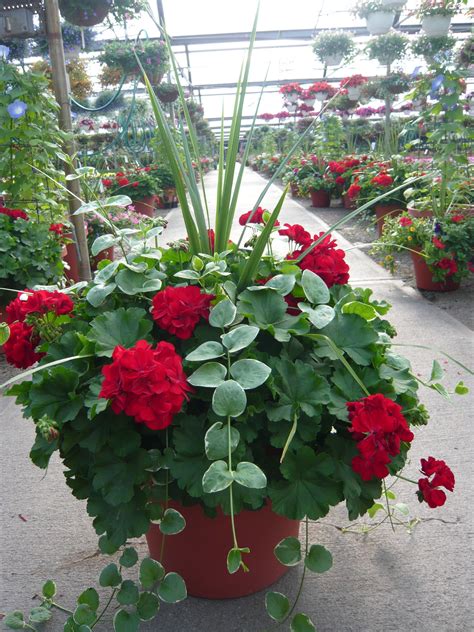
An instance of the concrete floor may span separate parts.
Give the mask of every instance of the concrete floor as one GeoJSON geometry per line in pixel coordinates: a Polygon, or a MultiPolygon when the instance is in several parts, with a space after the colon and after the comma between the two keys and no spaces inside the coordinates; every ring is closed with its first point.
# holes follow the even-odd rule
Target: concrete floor
{"type": "MultiPolygon", "coordinates": [[[[319,632],[469,632],[474,629],[472,614],[472,549],[469,538],[473,531],[472,499],[473,495],[472,396],[456,397],[448,401],[425,389],[421,394],[432,415],[430,426],[418,430],[406,475],[415,477],[420,457],[430,455],[445,459],[456,474],[456,489],[442,509],[432,510],[418,503],[412,485],[396,486],[398,499],[409,504],[412,516],[422,520],[411,535],[402,527],[394,535],[386,525],[368,535],[340,531],[348,522],[343,507],[336,508],[323,520],[311,526],[311,541],[324,545],[332,551],[335,566],[325,575],[310,575],[305,584],[298,610],[310,614],[319,632]]],[[[38,603],[33,599],[46,578],[57,580],[60,595],[58,601],[69,607],[73,606],[75,597],[85,588],[96,583],[98,572],[108,562],[97,554],[97,541],[83,504],[73,499],[64,482],[59,461],[53,458],[46,475],[29,463],[28,454],[33,438],[32,424],[22,419],[20,411],[10,399],[4,398],[0,406],[3,435],[1,462],[2,534],[1,555],[2,577],[0,611],[31,608],[38,603]]],[[[387,273],[363,253],[355,249],[348,252],[352,284],[370,287],[394,306],[389,317],[399,332],[398,341],[405,344],[422,344],[443,349],[465,364],[472,365],[472,331],[447,314],[422,299],[416,291],[388,277],[387,273]]],[[[273,629],[264,611],[264,592],[250,597],[231,601],[210,601],[190,598],[175,607],[163,607],[156,622],[142,625],[143,632],[262,632],[273,629]]],[[[295,201],[287,199],[280,222],[300,223],[313,233],[326,228],[313,214],[295,201]]],[[[250,209],[264,184],[260,176],[247,170],[237,215],[250,209]]],[[[411,347],[402,350],[412,361],[415,371],[429,376],[433,353],[411,347]]],[[[177,209],[170,213],[166,241],[185,236],[184,226],[177,209]]],[[[294,569],[272,588],[292,596],[296,591],[299,569],[294,569]]],[[[450,360],[445,366],[450,387],[462,378],[473,388],[473,380],[468,380],[450,360]]],[[[264,207],[273,208],[281,192],[273,186],[264,201],[264,207]]],[[[45,629],[55,632],[62,630],[63,615],[59,611],[45,629]]],[[[12,372],[0,356],[0,381],[12,372]]],[[[216,173],[206,177],[211,199],[215,189],[216,173]]],[[[112,631],[110,618],[94,628],[99,632],[112,631]]],[[[342,237],[338,242],[345,250],[352,247],[342,237]]],[[[146,546],[143,538],[136,545],[146,555],[146,546]]]]}

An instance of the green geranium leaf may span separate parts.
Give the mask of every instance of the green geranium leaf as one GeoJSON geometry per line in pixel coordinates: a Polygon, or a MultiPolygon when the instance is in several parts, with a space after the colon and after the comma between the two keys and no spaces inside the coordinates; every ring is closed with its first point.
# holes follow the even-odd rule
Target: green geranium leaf
{"type": "Polygon", "coordinates": [[[258,327],[246,325],[241,325],[222,336],[222,342],[229,352],[235,352],[244,349],[250,345],[259,333],[258,327]]]}
{"type": "Polygon", "coordinates": [[[86,300],[94,307],[99,307],[105,300],[116,288],[116,283],[111,283],[106,285],[102,284],[95,285],[89,289],[86,296],[86,300]]]}
{"type": "Polygon", "coordinates": [[[370,321],[378,317],[378,313],[372,305],[367,304],[357,301],[350,301],[352,302],[345,303],[342,307],[342,313],[347,314],[355,314],[359,316],[367,321],[370,321]]]}
{"type": "Polygon", "coordinates": [[[328,287],[321,277],[309,270],[303,270],[301,282],[305,294],[310,303],[318,305],[328,303],[330,299],[330,293],[328,287]]]}
{"type": "Polygon", "coordinates": [[[115,614],[113,622],[115,632],[136,632],[139,628],[140,622],[140,618],[136,612],[129,612],[125,610],[121,609],[115,614]]]}
{"type": "Polygon", "coordinates": [[[235,481],[247,488],[254,489],[262,489],[266,487],[267,481],[265,474],[258,466],[253,463],[247,462],[239,462],[233,476],[235,481]]]}
{"type": "Polygon", "coordinates": [[[50,580],[46,581],[42,588],[42,595],[47,599],[51,599],[55,596],[57,589],[55,582],[53,580],[50,580]]]}
{"type": "MultiPolygon", "coordinates": [[[[227,426],[223,426],[222,422],[217,422],[206,432],[205,439],[205,452],[209,460],[217,460],[227,457],[229,452],[229,434],[227,426]]],[[[230,432],[231,454],[237,447],[240,440],[240,432],[235,428],[231,427],[230,432]]]]}
{"type": "Polygon", "coordinates": [[[145,591],[140,594],[138,602],[136,606],[137,610],[137,613],[142,621],[147,621],[153,619],[159,610],[160,604],[158,597],[154,593],[145,591]]]}
{"type": "Polygon", "coordinates": [[[29,616],[29,621],[32,623],[36,623],[40,624],[46,622],[52,617],[52,613],[50,609],[43,606],[39,606],[31,609],[29,616]]]}
{"type": "Polygon", "coordinates": [[[201,387],[213,388],[218,386],[225,380],[227,373],[226,367],[220,363],[216,362],[208,362],[201,366],[186,379],[192,386],[201,387]]]}
{"type": "MultiPolygon", "coordinates": [[[[337,346],[348,354],[352,360],[358,364],[365,366],[369,365],[375,352],[370,349],[370,346],[375,344],[378,339],[378,333],[372,326],[363,319],[354,314],[336,314],[336,316],[329,325],[322,330],[321,334],[328,336],[337,346]]],[[[324,350],[325,355],[328,352],[324,350]]]]}
{"type": "Polygon", "coordinates": [[[186,522],[183,516],[176,510],[171,508],[167,508],[165,512],[159,526],[161,532],[167,535],[172,535],[177,534],[184,530],[186,522]]]}
{"type": "Polygon", "coordinates": [[[14,612],[7,614],[3,622],[7,627],[11,629],[18,630],[25,629],[25,625],[24,616],[22,612],[18,611],[14,611],[14,612]]]}
{"type": "Polygon", "coordinates": [[[229,299],[225,299],[216,304],[210,312],[209,319],[209,324],[214,327],[223,328],[231,325],[235,318],[236,312],[237,311],[235,306],[229,299]]]}
{"type": "Polygon", "coordinates": [[[266,381],[271,372],[271,368],[262,362],[252,359],[245,359],[236,361],[231,367],[230,372],[233,378],[245,389],[251,389],[256,388],[266,381]]]}
{"type": "Polygon", "coordinates": [[[122,605],[132,605],[137,603],[139,598],[139,591],[137,585],[131,580],[124,580],[121,585],[120,589],[117,594],[117,601],[122,605]]]}
{"type": "Polygon", "coordinates": [[[295,566],[302,560],[301,549],[301,543],[296,537],[287,537],[278,543],[275,548],[274,551],[276,557],[280,563],[286,566],[295,566]]]}
{"type": "Polygon", "coordinates": [[[166,575],[160,585],[158,595],[161,600],[167,603],[177,603],[183,600],[187,597],[187,592],[185,582],[179,574],[172,572],[166,575]]]}
{"type": "Polygon", "coordinates": [[[8,341],[10,334],[10,329],[7,323],[1,321],[0,326],[0,346],[4,344],[8,341]]]}
{"type": "Polygon", "coordinates": [[[123,566],[127,568],[133,567],[137,563],[138,559],[138,555],[136,550],[132,546],[124,549],[120,558],[119,559],[119,563],[123,566]]]}
{"type": "Polygon", "coordinates": [[[295,520],[301,520],[307,515],[309,519],[316,520],[326,515],[330,507],[336,505],[343,500],[342,486],[340,482],[332,479],[331,475],[335,468],[333,459],[328,454],[317,454],[308,446],[303,446],[296,453],[288,452],[280,468],[286,481],[280,481],[269,486],[269,495],[272,501],[272,507],[275,512],[295,520]]]}
{"type": "Polygon", "coordinates": [[[63,422],[74,420],[83,406],[83,399],[76,392],[79,382],[79,377],[78,373],[64,366],[58,366],[39,372],[40,379],[32,384],[29,395],[31,403],[31,412],[35,419],[39,419],[45,415],[52,419],[59,419],[63,422]]]}
{"type": "Polygon", "coordinates": [[[263,328],[268,328],[268,326],[273,325],[281,321],[285,318],[288,306],[282,296],[275,291],[265,288],[258,292],[247,290],[242,292],[239,298],[239,312],[253,321],[263,328]]]}
{"type": "Polygon", "coordinates": [[[333,559],[331,553],[324,546],[318,545],[312,545],[305,559],[305,566],[311,571],[317,573],[323,573],[329,570],[333,564],[333,559]]]}
{"type": "Polygon", "coordinates": [[[224,417],[237,417],[243,413],[246,407],[247,402],[247,398],[244,390],[240,384],[233,380],[227,380],[219,385],[214,392],[212,400],[212,408],[217,415],[224,417]]]}
{"type": "Polygon", "coordinates": [[[271,618],[278,622],[282,622],[288,614],[290,609],[290,603],[288,598],[283,594],[279,592],[270,591],[266,594],[265,599],[265,604],[267,612],[271,618]]]}
{"type": "Polygon", "coordinates": [[[84,604],[88,606],[91,610],[95,611],[98,609],[100,601],[99,596],[97,592],[94,588],[90,587],[81,593],[77,600],[77,604],[84,604]]]}
{"type": "Polygon", "coordinates": [[[193,351],[186,356],[185,360],[192,362],[197,362],[216,358],[220,357],[224,355],[224,348],[219,342],[209,341],[202,344],[193,351]]]}
{"type": "Polygon", "coordinates": [[[145,310],[139,308],[133,307],[125,309],[123,307],[111,312],[106,312],[95,318],[91,323],[91,330],[86,336],[96,344],[96,354],[99,356],[111,357],[116,346],[118,345],[128,348],[133,347],[138,340],[145,339],[150,332],[153,326],[151,320],[147,319],[145,310]]]}
{"type": "Polygon", "coordinates": [[[318,407],[330,401],[330,390],[326,379],[318,375],[315,369],[310,365],[299,360],[293,362],[287,359],[278,359],[274,364],[275,374],[275,390],[278,400],[278,406],[272,418],[276,420],[285,419],[292,422],[294,412],[300,409],[310,417],[315,417],[318,412],[318,407]]]}
{"type": "Polygon", "coordinates": [[[316,628],[308,616],[302,613],[297,613],[293,618],[291,622],[290,628],[291,632],[315,632],[316,628]]]}
{"type": "Polygon", "coordinates": [[[111,563],[104,568],[101,572],[99,578],[99,582],[100,586],[105,587],[115,587],[119,585],[122,581],[122,577],[115,563],[111,563]]]}
{"type": "Polygon", "coordinates": [[[233,483],[233,476],[231,471],[229,471],[228,465],[225,461],[219,460],[211,464],[203,476],[202,483],[203,489],[205,493],[214,493],[225,489],[233,483]]]}
{"type": "Polygon", "coordinates": [[[84,603],[78,605],[74,612],[73,617],[74,622],[79,625],[90,625],[94,622],[96,618],[96,614],[94,610],[92,610],[90,606],[84,603]]]}
{"type": "Polygon", "coordinates": [[[164,576],[165,572],[163,566],[157,561],[150,558],[144,558],[141,563],[140,568],[139,576],[140,582],[143,588],[148,589],[153,587],[157,582],[162,580],[164,576]]]}
{"type": "Polygon", "coordinates": [[[309,304],[298,302],[298,308],[303,312],[307,314],[310,321],[317,329],[321,329],[325,327],[332,321],[335,316],[335,309],[328,305],[318,305],[313,309],[309,304]]]}

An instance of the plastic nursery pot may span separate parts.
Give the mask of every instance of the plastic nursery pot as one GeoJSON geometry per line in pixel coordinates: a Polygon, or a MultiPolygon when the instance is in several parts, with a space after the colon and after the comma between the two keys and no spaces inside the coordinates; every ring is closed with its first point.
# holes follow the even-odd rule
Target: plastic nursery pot
{"type": "Polygon", "coordinates": [[[356,101],[358,100],[361,94],[361,90],[360,86],[350,87],[351,86],[347,87],[348,94],[348,98],[351,100],[356,101]]]}
{"type": "Polygon", "coordinates": [[[114,247],[112,246],[102,251],[95,256],[91,258],[91,268],[93,271],[97,270],[98,265],[100,261],[107,259],[113,261],[114,259],[114,247]]]}
{"type": "Polygon", "coordinates": [[[176,571],[184,578],[189,596],[213,599],[237,598],[255,593],[271,585],[285,574],[288,568],[280,564],[274,554],[274,547],[283,539],[290,536],[298,537],[299,521],[291,520],[273,513],[269,504],[256,511],[243,510],[234,517],[240,546],[249,548],[251,553],[243,555],[243,560],[249,568],[248,574],[240,570],[233,574],[228,573],[226,564],[227,554],[233,545],[230,518],[219,509],[215,518],[208,518],[199,504],[188,507],[172,501],[169,506],[176,509],[185,517],[186,528],[179,534],[165,537],[163,557],[161,560],[162,535],[158,525],[152,525],[146,535],[151,557],[162,562],[167,572],[176,571]]]}
{"type": "Polygon", "coordinates": [[[109,12],[111,7],[109,0],[96,0],[93,10],[89,10],[79,7],[77,0],[59,0],[59,7],[62,17],[68,21],[71,24],[79,26],[90,27],[101,23],[105,19],[109,12]]]}
{"type": "Polygon", "coordinates": [[[330,202],[331,198],[329,192],[324,190],[315,190],[311,189],[310,191],[311,203],[312,207],[319,208],[326,208],[330,206],[330,202]]]}
{"type": "Polygon", "coordinates": [[[326,66],[339,66],[342,62],[343,58],[343,54],[341,53],[335,53],[333,54],[324,56],[323,61],[326,66]]]}
{"type": "Polygon", "coordinates": [[[451,16],[447,15],[427,15],[422,18],[422,28],[426,35],[432,37],[446,36],[448,34],[451,22],[451,16]]]}
{"type": "Polygon", "coordinates": [[[395,12],[388,10],[377,11],[366,16],[366,23],[367,29],[371,35],[379,35],[384,34],[388,32],[392,26],[395,16],[395,12]]]}
{"type": "Polygon", "coordinates": [[[154,217],[154,208],[155,196],[153,195],[147,197],[140,200],[134,201],[133,204],[135,212],[142,214],[149,217],[154,217]]]}
{"type": "Polygon", "coordinates": [[[425,261],[425,258],[417,252],[410,252],[412,259],[414,268],[416,284],[418,289],[437,292],[447,292],[457,290],[460,286],[459,282],[455,282],[449,276],[442,282],[435,282],[433,279],[433,275],[425,261]]]}
{"type": "Polygon", "coordinates": [[[401,214],[404,209],[398,204],[381,204],[375,206],[375,211],[377,228],[379,236],[382,235],[384,223],[386,217],[393,217],[401,214]]]}

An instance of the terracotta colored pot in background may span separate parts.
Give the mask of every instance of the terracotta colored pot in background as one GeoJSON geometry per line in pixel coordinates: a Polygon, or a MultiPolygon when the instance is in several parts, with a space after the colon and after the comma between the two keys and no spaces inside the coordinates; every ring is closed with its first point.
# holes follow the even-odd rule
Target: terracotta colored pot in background
{"type": "MultiPolygon", "coordinates": [[[[299,521],[291,520],[273,513],[269,505],[257,511],[242,511],[234,517],[240,546],[250,548],[250,554],[244,554],[243,560],[251,571],[245,574],[241,569],[232,575],[228,573],[226,562],[228,552],[233,547],[230,518],[218,510],[217,518],[210,518],[205,515],[200,505],[185,507],[173,501],[170,506],[180,511],[186,521],[186,527],[181,533],[166,537],[162,562],[167,572],[174,571],[179,573],[185,580],[188,592],[192,596],[213,599],[235,598],[255,593],[269,586],[285,574],[288,569],[280,564],[274,554],[274,547],[283,539],[290,536],[298,537],[299,521]]],[[[152,558],[160,560],[162,535],[158,525],[152,525],[146,536],[152,558]]]]}
{"type": "Polygon", "coordinates": [[[354,209],[356,208],[356,204],[355,200],[351,198],[346,194],[345,193],[342,197],[343,207],[346,209],[354,209]]]}
{"type": "Polygon", "coordinates": [[[433,212],[430,210],[417,210],[413,208],[407,208],[408,212],[412,217],[417,218],[429,218],[433,217],[433,212]]]}
{"type": "Polygon", "coordinates": [[[114,260],[114,247],[112,246],[102,251],[94,257],[91,257],[91,268],[94,272],[97,269],[99,262],[108,259],[112,261],[114,260]]]}
{"type": "Polygon", "coordinates": [[[404,210],[400,204],[381,204],[375,206],[375,210],[377,227],[379,236],[382,235],[385,217],[393,217],[401,214],[404,210]]]}
{"type": "MultiPolygon", "coordinates": [[[[79,262],[77,250],[76,245],[74,241],[70,243],[66,244],[63,248],[63,260],[68,264],[69,268],[64,271],[66,277],[70,280],[77,282],[80,280],[79,269],[79,262]]],[[[73,238],[72,233],[67,233],[65,237],[72,240],[73,238]]]]}
{"type": "Polygon", "coordinates": [[[156,196],[152,195],[137,201],[134,201],[133,204],[135,211],[149,217],[154,217],[154,207],[155,197],[156,196]]]}
{"type": "Polygon", "coordinates": [[[324,190],[314,190],[310,190],[311,203],[312,207],[319,208],[326,208],[330,206],[330,202],[331,198],[329,192],[324,190]]]}
{"type": "Polygon", "coordinates": [[[290,189],[292,197],[299,197],[299,188],[297,184],[295,183],[290,183],[290,189]]]}
{"type": "Polygon", "coordinates": [[[417,288],[423,290],[439,292],[445,292],[457,290],[459,287],[459,282],[455,282],[448,276],[444,282],[437,282],[433,281],[433,275],[426,262],[424,257],[417,252],[410,252],[413,263],[417,288]]]}
{"type": "Polygon", "coordinates": [[[106,17],[110,11],[111,3],[106,0],[96,0],[94,8],[94,11],[88,11],[79,7],[77,1],[65,0],[59,0],[59,8],[62,16],[70,23],[77,26],[86,27],[94,26],[101,23],[106,17]]]}

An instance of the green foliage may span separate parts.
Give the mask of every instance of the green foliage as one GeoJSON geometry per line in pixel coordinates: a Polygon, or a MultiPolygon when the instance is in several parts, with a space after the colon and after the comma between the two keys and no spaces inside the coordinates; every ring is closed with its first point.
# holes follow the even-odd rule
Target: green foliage
{"type": "Polygon", "coordinates": [[[341,54],[344,61],[347,61],[355,51],[355,45],[353,39],[350,34],[343,31],[323,31],[318,34],[313,42],[313,49],[317,57],[325,64],[326,57],[341,54]]]}
{"type": "Polygon", "coordinates": [[[382,65],[390,65],[404,57],[408,46],[408,38],[405,36],[396,32],[388,32],[388,33],[380,35],[370,40],[369,41],[366,47],[370,59],[375,59],[382,65]]]}
{"type": "Polygon", "coordinates": [[[114,41],[107,43],[100,57],[100,61],[111,68],[119,68],[125,75],[141,76],[141,69],[136,59],[135,53],[149,76],[153,85],[158,85],[161,79],[169,67],[169,57],[167,48],[162,40],[147,40],[140,40],[138,44],[134,42],[114,41]]]}

